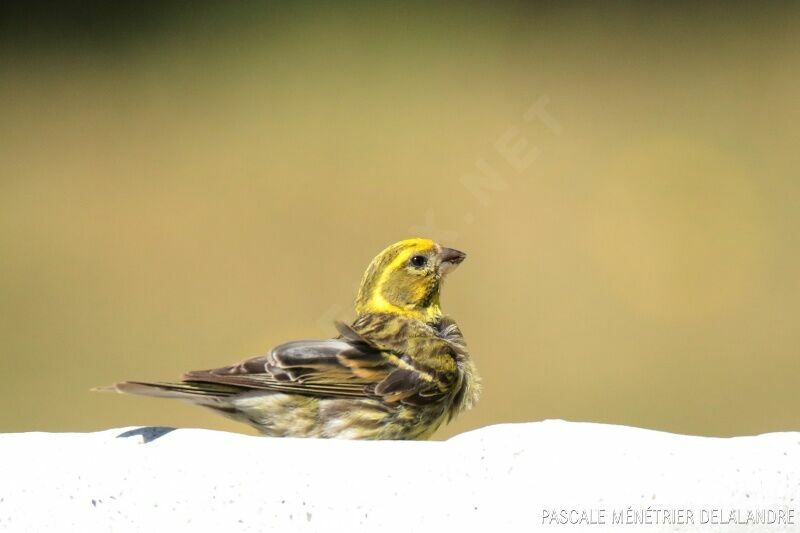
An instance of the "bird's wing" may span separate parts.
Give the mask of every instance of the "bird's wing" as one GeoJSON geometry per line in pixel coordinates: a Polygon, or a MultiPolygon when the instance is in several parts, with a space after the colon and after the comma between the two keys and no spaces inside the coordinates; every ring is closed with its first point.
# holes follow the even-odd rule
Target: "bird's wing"
{"type": "Polygon", "coordinates": [[[353,359],[366,367],[375,367],[382,362],[381,354],[375,350],[339,339],[307,341],[293,341],[274,348],[268,355],[252,358],[235,365],[215,369],[187,372],[183,378],[184,382],[231,385],[247,389],[260,389],[277,392],[296,393],[319,396],[346,397],[363,397],[369,381],[348,369],[340,361],[353,359]]]}
{"type": "Polygon", "coordinates": [[[410,404],[420,405],[436,401],[451,393],[459,378],[459,374],[456,359],[464,346],[453,341],[456,337],[449,338],[440,334],[438,330],[419,321],[406,319],[393,314],[362,314],[352,326],[338,325],[339,330],[344,338],[357,338],[362,339],[381,351],[394,367],[390,375],[375,386],[374,391],[388,401],[400,401],[410,404]]]}
{"type": "Polygon", "coordinates": [[[324,397],[353,398],[378,398],[390,403],[424,404],[434,401],[447,392],[446,384],[442,383],[433,371],[423,365],[417,365],[406,354],[393,351],[400,346],[385,341],[376,342],[343,324],[336,324],[342,336],[337,339],[289,342],[274,348],[268,355],[249,359],[235,365],[216,369],[189,372],[184,375],[184,382],[196,386],[211,384],[324,397]]]}

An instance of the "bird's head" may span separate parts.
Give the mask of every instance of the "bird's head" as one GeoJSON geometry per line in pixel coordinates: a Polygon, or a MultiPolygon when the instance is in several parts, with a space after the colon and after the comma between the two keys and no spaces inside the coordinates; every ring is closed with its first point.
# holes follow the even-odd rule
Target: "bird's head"
{"type": "Polygon", "coordinates": [[[465,259],[466,254],[457,250],[443,247],[430,239],[415,238],[401,241],[390,246],[373,259],[363,277],[356,302],[356,310],[359,315],[370,313],[393,313],[429,322],[433,322],[441,317],[440,300],[440,290],[442,279],[465,259]]]}

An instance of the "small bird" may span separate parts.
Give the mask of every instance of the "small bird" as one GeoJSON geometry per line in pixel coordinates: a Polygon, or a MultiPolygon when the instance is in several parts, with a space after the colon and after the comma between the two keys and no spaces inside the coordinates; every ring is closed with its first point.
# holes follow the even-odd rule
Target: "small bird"
{"type": "Polygon", "coordinates": [[[441,311],[440,296],[442,281],[466,257],[463,252],[442,246],[429,239],[416,238],[401,241],[390,246],[373,259],[363,277],[355,303],[357,317],[352,324],[337,323],[338,337],[330,339],[294,341],[277,346],[266,355],[249,359],[235,365],[186,373],[180,383],[128,381],[98,390],[187,400],[253,426],[266,436],[359,439],[427,439],[442,424],[476,403],[480,392],[480,381],[458,325],[441,311]]]}

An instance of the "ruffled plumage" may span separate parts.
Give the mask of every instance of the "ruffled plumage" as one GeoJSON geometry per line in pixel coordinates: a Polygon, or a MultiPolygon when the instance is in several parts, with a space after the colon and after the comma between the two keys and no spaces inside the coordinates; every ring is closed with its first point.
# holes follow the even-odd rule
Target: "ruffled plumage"
{"type": "Polygon", "coordinates": [[[252,425],[265,435],[278,436],[379,439],[427,438],[444,422],[478,401],[480,383],[459,328],[453,320],[440,314],[439,293],[442,276],[463,260],[464,254],[424,239],[413,239],[395,244],[382,252],[367,269],[357,301],[358,318],[351,324],[337,323],[337,338],[288,342],[272,349],[267,355],[251,358],[234,365],[214,369],[188,372],[180,383],[165,383],[132,381],[117,384],[104,390],[187,400],[252,425]]]}

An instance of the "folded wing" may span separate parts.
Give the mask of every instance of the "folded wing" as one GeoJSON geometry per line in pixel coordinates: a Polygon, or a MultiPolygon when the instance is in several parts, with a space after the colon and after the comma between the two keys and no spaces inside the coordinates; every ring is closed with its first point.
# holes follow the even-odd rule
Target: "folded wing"
{"type": "Polygon", "coordinates": [[[125,382],[115,385],[114,389],[121,392],[186,399],[208,405],[245,392],[258,391],[307,395],[322,398],[374,398],[389,403],[401,402],[406,404],[421,405],[438,400],[445,394],[447,387],[431,370],[423,365],[416,366],[412,358],[401,352],[393,352],[391,346],[370,340],[347,325],[337,324],[341,337],[336,339],[295,341],[276,346],[268,355],[248,359],[237,364],[220,368],[187,372],[180,383],[125,382]]]}

